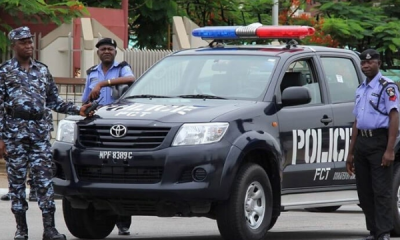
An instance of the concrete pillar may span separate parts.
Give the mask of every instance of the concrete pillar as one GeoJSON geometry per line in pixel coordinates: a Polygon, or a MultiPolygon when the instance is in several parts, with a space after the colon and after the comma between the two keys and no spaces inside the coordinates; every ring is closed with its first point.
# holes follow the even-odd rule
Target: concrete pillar
{"type": "Polygon", "coordinates": [[[95,65],[94,58],[95,51],[94,48],[94,39],[91,18],[82,18],[80,19],[81,23],[82,34],[81,45],[81,50],[82,48],[81,57],[81,77],[85,78],[87,76],[86,71],[86,70],[94,65],[95,65]]]}

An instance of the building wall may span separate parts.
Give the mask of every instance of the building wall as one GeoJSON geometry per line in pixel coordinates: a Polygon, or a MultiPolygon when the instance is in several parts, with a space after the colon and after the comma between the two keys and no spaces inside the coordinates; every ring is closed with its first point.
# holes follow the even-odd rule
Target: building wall
{"type": "MultiPolygon", "coordinates": [[[[119,44],[122,49],[126,48],[128,43],[127,32],[128,27],[125,23],[124,10],[120,9],[112,9],[100,8],[88,7],[90,14],[90,18],[95,19],[99,23],[109,30],[112,34],[116,36],[122,40],[122,44],[119,44]]],[[[73,48],[76,49],[81,49],[81,22],[79,19],[75,19],[73,23],[73,33],[74,37],[73,48]]],[[[81,56],[80,51],[75,51],[73,55],[74,69],[80,68],[81,64],[81,56]]],[[[93,37],[98,39],[100,35],[95,32],[93,37]]],[[[107,35],[101,37],[112,37],[107,35]]]]}
{"type": "MultiPolygon", "coordinates": [[[[127,15],[126,10],[89,7],[88,8],[90,18],[94,19],[111,32],[113,36],[117,36],[122,41],[120,45],[121,49],[125,49],[128,44],[128,34],[127,15]]],[[[41,37],[45,37],[59,26],[53,23],[32,23],[24,20],[23,16],[19,17],[20,22],[18,23],[9,15],[5,12],[0,10],[0,14],[2,21],[8,24],[13,28],[21,26],[28,26],[31,30],[32,33],[41,34],[41,37]]],[[[73,67],[76,69],[81,67],[81,56],[80,52],[81,46],[81,23],[80,19],[75,19],[72,23],[71,33],[73,38],[73,47],[74,51],[73,56],[73,67]]],[[[46,54],[39,54],[39,60],[45,62],[50,62],[49,60],[41,59],[49,56],[46,54]]],[[[94,38],[99,38],[98,34],[94,33],[94,38]]],[[[58,45],[61,43],[56,43],[54,44],[58,45]]],[[[53,39],[56,41],[57,37],[53,39]]]]}

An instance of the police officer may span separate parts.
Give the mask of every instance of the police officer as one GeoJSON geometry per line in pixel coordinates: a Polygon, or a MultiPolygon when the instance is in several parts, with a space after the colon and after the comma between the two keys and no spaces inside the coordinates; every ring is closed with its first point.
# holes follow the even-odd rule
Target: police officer
{"type": "MultiPolygon", "coordinates": [[[[114,59],[117,53],[116,49],[117,45],[114,39],[108,38],[103,38],[96,44],[98,57],[101,61],[101,63],[92,67],[87,70],[86,84],[82,98],[82,102],[92,101],[96,99],[101,98],[99,105],[104,105],[112,103],[116,100],[117,96],[113,96],[112,87],[117,85],[126,84],[128,85],[133,83],[135,79],[132,71],[130,67],[126,62],[119,63],[114,59]]],[[[119,216],[116,224],[119,230],[118,235],[130,235],[129,229],[131,224],[131,216],[119,216]]]]}
{"type": "Polygon", "coordinates": [[[92,101],[99,98],[101,96],[102,98],[99,103],[99,105],[105,105],[113,102],[120,96],[113,96],[112,88],[121,85],[125,84],[129,85],[133,83],[135,79],[130,66],[125,62],[118,63],[115,59],[117,52],[116,48],[117,44],[112,38],[103,38],[96,44],[97,54],[101,62],[101,63],[92,67],[87,70],[86,84],[82,98],[82,102],[92,101]]]}
{"type": "MultiPolygon", "coordinates": [[[[38,199],[38,205],[42,212],[42,218],[44,227],[43,240],[66,240],[65,235],[59,233],[55,228],[54,219],[55,208],[51,166],[52,156],[49,131],[52,127],[45,117],[46,107],[60,113],[85,116],[85,110],[92,104],[87,104],[81,107],[76,106],[70,102],[66,102],[59,96],[57,87],[46,65],[32,58],[33,50],[32,36],[29,27],[20,27],[10,31],[8,35],[14,55],[15,56],[0,66],[0,156],[5,158],[12,204],[11,209],[15,217],[17,230],[14,239],[28,239],[28,229],[26,221],[26,212],[28,208],[25,191],[26,186],[27,168],[32,172],[32,182],[35,187],[38,199]]],[[[93,115],[92,111],[89,116],[93,115]]]]}
{"type": "Polygon", "coordinates": [[[389,79],[380,73],[379,68],[381,63],[379,54],[376,50],[368,49],[360,54],[362,72],[364,73],[367,78],[356,90],[356,97],[354,110],[355,120],[353,125],[352,136],[347,163],[347,170],[350,175],[355,174],[358,194],[361,208],[362,208],[366,218],[366,226],[371,234],[364,239],[369,240],[375,239],[382,240],[390,240],[390,232],[393,227],[393,211],[391,206],[392,194],[392,185],[393,165],[395,157],[394,148],[396,138],[398,134],[399,122],[399,92],[397,86],[389,79]]]}

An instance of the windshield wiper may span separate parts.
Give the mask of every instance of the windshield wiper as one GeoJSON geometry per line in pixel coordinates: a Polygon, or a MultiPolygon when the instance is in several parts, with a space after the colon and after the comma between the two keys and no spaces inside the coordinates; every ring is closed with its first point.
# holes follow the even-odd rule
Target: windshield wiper
{"type": "Polygon", "coordinates": [[[190,98],[207,99],[227,99],[225,98],[213,95],[203,94],[191,94],[187,95],[180,95],[176,97],[185,98],[190,98]]]}
{"type": "Polygon", "coordinates": [[[134,95],[123,98],[124,99],[142,98],[171,98],[171,96],[155,95],[147,94],[143,94],[141,95],[134,95]]]}

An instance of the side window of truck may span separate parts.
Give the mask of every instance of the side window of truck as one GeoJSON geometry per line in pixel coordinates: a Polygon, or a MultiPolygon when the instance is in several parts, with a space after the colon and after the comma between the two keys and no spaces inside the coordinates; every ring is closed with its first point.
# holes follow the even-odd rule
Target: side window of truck
{"type": "Polygon", "coordinates": [[[310,90],[311,98],[311,102],[308,104],[318,104],[322,103],[321,98],[321,90],[319,81],[314,73],[311,60],[307,59],[303,59],[294,62],[290,64],[289,68],[287,69],[280,86],[281,93],[286,87],[297,86],[302,86],[307,88],[310,90]]]}
{"type": "Polygon", "coordinates": [[[330,95],[331,101],[333,103],[351,102],[354,101],[356,88],[358,87],[359,83],[358,77],[356,71],[356,69],[352,60],[346,58],[330,57],[322,57],[321,59],[326,81],[328,86],[328,91],[330,95]]]}

